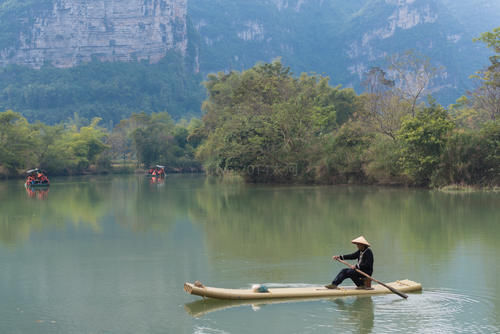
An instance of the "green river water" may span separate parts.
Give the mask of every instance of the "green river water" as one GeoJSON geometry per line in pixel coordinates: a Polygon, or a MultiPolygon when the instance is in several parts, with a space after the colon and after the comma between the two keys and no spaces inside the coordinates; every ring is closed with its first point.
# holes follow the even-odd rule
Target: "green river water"
{"type": "Polygon", "coordinates": [[[27,192],[21,180],[0,182],[0,333],[379,333],[500,333],[500,264],[498,251],[500,242],[500,194],[482,192],[454,194],[418,189],[338,186],[284,186],[224,184],[203,176],[171,175],[159,184],[142,175],[65,178],[53,178],[49,191],[27,192]],[[232,288],[247,288],[256,283],[285,286],[327,284],[343,266],[330,260],[332,255],[350,253],[356,249],[349,241],[362,234],[371,242],[375,258],[374,277],[384,282],[407,278],[422,283],[423,291],[404,300],[396,295],[300,300],[263,304],[239,304],[206,300],[184,293],[183,282],[201,280],[205,285],[232,288]]]}

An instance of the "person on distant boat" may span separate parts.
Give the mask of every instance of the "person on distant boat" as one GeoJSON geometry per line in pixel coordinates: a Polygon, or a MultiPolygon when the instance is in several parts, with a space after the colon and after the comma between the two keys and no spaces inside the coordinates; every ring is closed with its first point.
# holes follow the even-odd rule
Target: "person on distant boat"
{"type": "Polygon", "coordinates": [[[358,269],[371,276],[373,272],[373,266],[374,258],[372,250],[369,247],[371,246],[363,236],[361,236],[351,241],[356,245],[358,249],[357,251],[351,254],[343,255],[338,256],[338,255],[331,257],[335,260],[339,259],[344,260],[353,260],[357,259],[358,261],[356,265],[352,265],[350,269],[346,268],[340,271],[331,284],[324,286],[329,289],[336,289],[346,278],[350,278],[355,283],[358,288],[364,288],[371,289],[371,280],[358,273],[355,269],[358,269]]]}

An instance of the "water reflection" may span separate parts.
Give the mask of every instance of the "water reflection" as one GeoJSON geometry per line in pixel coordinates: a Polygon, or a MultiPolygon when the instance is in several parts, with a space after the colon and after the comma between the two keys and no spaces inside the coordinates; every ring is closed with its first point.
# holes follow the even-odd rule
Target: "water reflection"
{"type": "Polygon", "coordinates": [[[459,195],[421,190],[415,190],[357,187],[287,187],[224,185],[207,182],[196,193],[197,206],[191,207],[191,215],[194,221],[203,222],[210,247],[226,252],[234,257],[255,258],[265,257],[271,260],[281,260],[299,255],[331,255],[332,247],[343,252],[353,237],[363,234],[374,244],[375,257],[380,256],[376,245],[383,245],[386,252],[395,250],[420,251],[423,247],[436,250],[435,256],[445,256],[447,252],[439,252],[438,249],[453,249],[465,240],[482,239],[486,242],[495,242],[499,227],[496,222],[500,221],[499,198],[497,194],[481,193],[459,195]]]}
{"type": "Polygon", "coordinates": [[[17,242],[26,240],[32,231],[56,227],[63,228],[69,226],[86,228],[96,233],[101,233],[103,229],[102,222],[108,217],[112,217],[120,226],[139,232],[143,232],[152,230],[166,232],[175,221],[186,219],[189,206],[193,205],[193,193],[201,183],[199,177],[183,177],[155,178],[154,181],[142,176],[127,176],[123,177],[94,177],[54,178],[50,189],[24,189],[21,182],[14,181],[0,182],[0,243],[13,245],[17,242]],[[32,199],[38,199],[44,201],[32,201],[32,199]]]}
{"type": "Polygon", "coordinates": [[[149,179],[149,183],[153,185],[156,185],[161,186],[165,184],[165,178],[163,177],[152,177],[149,179]]]}
{"type": "MultiPolygon", "coordinates": [[[[26,189],[29,198],[45,199],[46,205],[29,204],[21,195],[19,182],[0,182],[0,207],[2,220],[16,220],[20,224],[41,225],[37,218],[44,217],[44,227],[68,221],[75,225],[81,224],[90,226],[92,230],[99,231],[102,218],[108,215],[114,216],[119,224],[140,231],[159,229],[166,231],[174,220],[189,218],[206,226],[206,234],[209,247],[227,251],[235,257],[281,259],[298,255],[330,255],[333,245],[337,245],[340,251],[353,236],[364,234],[376,245],[390,243],[392,248],[414,250],[422,247],[439,248],[454,248],[461,240],[479,237],[487,242],[495,242],[495,232],[500,218],[498,194],[478,193],[461,195],[415,190],[351,187],[280,187],[214,183],[207,179],[199,178],[179,180],[171,176],[165,179],[159,178],[152,179],[136,177],[106,178],[78,178],[55,181],[48,197],[49,189],[32,190],[26,189]]],[[[438,251],[435,256],[443,256],[438,251]]]]}
{"type": "Polygon", "coordinates": [[[247,300],[223,300],[207,298],[184,304],[185,311],[193,317],[201,317],[210,313],[237,307],[248,307],[247,311],[252,311],[256,312],[261,311],[263,307],[272,305],[311,302],[318,303],[322,301],[329,301],[335,305],[334,309],[335,313],[339,313],[343,323],[358,326],[357,332],[362,333],[370,333],[374,325],[374,306],[372,297],[351,297],[346,299],[345,297],[320,299],[316,298],[277,299],[247,300]]]}
{"type": "Polygon", "coordinates": [[[353,302],[348,300],[339,298],[332,301],[335,303],[338,310],[342,313],[343,321],[348,323],[352,323],[358,329],[354,332],[363,334],[367,333],[371,333],[374,325],[374,305],[371,297],[356,297],[353,302]]]}
{"type": "Polygon", "coordinates": [[[40,200],[42,200],[47,199],[49,188],[42,188],[38,189],[36,188],[26,187],[26,191],[29,198],[34,198],[40,200]]]}

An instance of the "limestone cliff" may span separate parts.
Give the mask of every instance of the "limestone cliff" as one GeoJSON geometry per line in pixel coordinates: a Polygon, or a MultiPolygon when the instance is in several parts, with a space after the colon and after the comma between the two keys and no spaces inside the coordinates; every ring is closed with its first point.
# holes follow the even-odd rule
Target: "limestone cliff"
{"type": "Polygon", "coordinates": [[[175,50],[184,55],[187,51],[187,0],[54,0],[51,10],[35,12],[34,17],[18,19],[27,22],[23,30],[19,32],[19,39],[16,46],[11,46],[0,51],[0,66],[12,63],[27,65],[37,68],[47,62],[58,67],[70,67],[94,58],[103,61],[119,61],[146,60],[153,63],[161,59],[168,50],[175,50]]]}

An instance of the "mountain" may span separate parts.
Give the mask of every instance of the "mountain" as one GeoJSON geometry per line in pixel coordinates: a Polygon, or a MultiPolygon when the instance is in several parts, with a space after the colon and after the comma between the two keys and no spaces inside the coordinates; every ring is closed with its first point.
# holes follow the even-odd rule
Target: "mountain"
{"type": "Polygon", "coordinates": [[[187,0],[124,0],[120,1],[106,0],[54,0],[23,1],[2,0],[0,7],[2,31],[9,32],[10,38],[4,38],[0,55],[0,65],[11,63],[27,65],[38,68],[47,62],[57,67],[71,67],[95,59],[102,61],[117,61],[146,60],[153,63],[158,61],[170,50],[175,50],[184,55],[187,49],[187,0]]]}
{"type": "Polygon", "coordinates": [[[433,86],[433,95],[444,105],[451,103],[473,85],[469,76],[487,64],[489,52],[484,45],[471,41],[481,33],[493,29],[499,22],[500,3],[487,0],[362,0],[355,1],[324,0],[18,0],[0,0],[0,109],[13,109],[21,112],[31,120],[55,122],[71,117],[76,112],[85,118],[99,116],[115,122],[135,111],[167,111],[177,118],[199,114],[204,94],[200,81],[210,72],[248,69],[258,62],[268,62],[278,57],[298,75],[302,72],[314,72],[330,76],[330,84],[352,87],[361,92],[360,83],[365,72],[372,66],[387,67],[386,57],[412,49],[430,58],[433,65],[443,69],[433,86]]]}
{"type": "Polygon", "coordinates": [[[296,72],[313,72],[329,75],[332,83],[355,87],[359,92],[362,75],[372,66],[384,66],[386,57],[412,49],[430,58],[434,66],[444,68],[433,89],[439,101],[445,104],[453,102],[471,86],[468,76],[486,65],[488,52],[484,46],[471,41],[481,33],[493,29],[498,22],[499,4],[489,5],[488,10],[475,7],[487,1],[479,0],[464,1],[436,0],[364,0],[347,2],[338,0],[256,0],[251,2],[240,0],[197,0],[188,3],[188,13],[201,37],[200,68],[203,73],[216,71],[247,68],[259,61],[269,61],[278,56],[296,72]]]}

